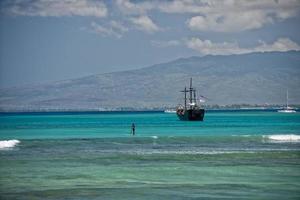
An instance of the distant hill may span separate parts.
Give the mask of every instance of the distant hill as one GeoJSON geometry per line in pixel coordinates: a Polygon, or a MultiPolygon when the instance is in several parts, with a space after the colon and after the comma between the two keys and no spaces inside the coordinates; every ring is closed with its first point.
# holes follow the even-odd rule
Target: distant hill
{"type": "Polygon", "coordinates": [[[43,109],[68,109],[79,110],[107,108],[107,109],[124,107],[133,108],[149,108],[171,106],[177,105],[182,99],[182,95],[179,91],[189,84],[189,77],[193,77],[194,85],[200,93],[209,99],[205,104],[240,104],[244,103],[253,104],[284,104],[286,89],[289,89],[290,99],[290,103],[300,104],[300,52],[292,51],[288,52],[254,53],[241,55],[213,56],[183,58],[175,60],[171,62],[159,64],[136,70],[118,72],[94,75],[71,80],[60,81],[46,84],[22,87],[9,88],[0,90],[0,110],[17,110],[28,109],[32,110],[43,109]]]}

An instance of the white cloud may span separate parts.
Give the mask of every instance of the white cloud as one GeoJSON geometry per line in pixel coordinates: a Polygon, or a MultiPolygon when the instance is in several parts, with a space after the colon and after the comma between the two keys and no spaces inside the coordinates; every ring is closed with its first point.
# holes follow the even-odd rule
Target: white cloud
{"type": "Polygon", "coordinates": [[[198,13],[199,11],[199,7],[201,11],[203,6],[203,5],[202,1],[196,0],[172,0],[174,1],[168,0],[160,0],[142,1],[144,0],[139,1],[121,0],[116,0],[116,4],[117,6],[123,13],[128,14],[146,14],[148,11],[153,10],[158,10],[162,12],[169,13],[198,13]]]}
{"type": "MultiPolygon", "coordinates": [[[[161,29],[148,17],[150,11],[157,12],[177,14],[189,14],[189,19],[187,19],[186,24],[189,29],[195,31],[233,32],[237,32],[262,28],[267,25],[276,23],[294,17],[300,13],[300,0],[207,0],[120,0],[116,0],[108,4],[112,6],[112,11],[114,12],[119,10],[121,13],[120,17],[124,17],[132,22],[141,30],[148,32],[155,32],[161,29]]],[[[38,16],[85,16],[104,17],[108,15],[108,9],[105,4],[106,0],[1,0],[0,10],[15,15],[38,16]]]]}
{"type": "Polygon", "coordinates": [[[237,0],[169,0],[135,1],[135,3],[129,0],[117,0],[116,6],[125,14],[138,14],[147,15],[148,11],[155,10],[166,13],[173,13],[182,14],[187,13],[196,15],[192,17],[186,23],[191,30],[200,31],[233,32],[256,29],[260,28],[266,25],[278,22],[296,16],[300,10],[300,0],[280,0],[276,1],[268,0],[253,0],[249,1],[237,0]]]}
{"type": "Polygon", "coordinates": [[[174,1],[170,1],[160,2],[162,3],[158,6],[159,8],[162,12],[171,13],[198,13],[203,12],[206,8],[204,7],[210,3],[209,1],[185,0],[172,0],[174,1]]]}
{"type": "Polygon", "coordinates": [[[138,3],[133,3],[129,0],[116,0],[115,3],[116,5],[123,13],[128,14],[144,14],[149,10],[154,9],[156,5],[156,3],[151,1],[141,1],[138,3]]]}
{"type": "Polygon", "coordinates": [[[280,51],[282,52],[291,50],[295,50],[299,51],[300,49],[300,45],[292,41],[288,38],[281,38],[277,39],[274,43],[270,44],[268,44],[260,40],[260,44],[258,46],[250,48],[244,48],[240,47],[238,43],[229,43],[225,42],[221,43],[215,43],[209,40],[202,40],[198,38],[191,38],[191,39],[185,41],[186,46],[197,51],[203,55],[221,55],[242,54],[256,52],[267,52],[280,51]]]}
{"type": "Polygon", "coordinates": [[[140,17],[132,18],[130,20],[136,27],[136,28],[145,32],[150,33],[156,32],[162,29],[160,28],[147,16],[138,16],[140,17]]]}
{"type": "Polygon", "coordinates": [[[104,26],[105,25],[100,25],[95,22],[92,22],[91,24],[92,32],[96,33],[102,36],[112,36],[117,38],[121,38],[122,37],[124,33],[128,31],[128,28],[123,25],[119,22],[115,21],[111,21],[110,23],[104,26]]]}
{"type": "Polygon", "coordinates": [[[205,31],[228,32],[236,32],[248,30],[257,29],[262,27],[266,24],[273,23],[274,19],[268,16],[264,13],[259,11],[247,11],[249,12],[233,13],[229,13],[225,15],[215,14],[204,16],[197,16],[193,17],[187,21],[187,26],[192,30],[201,31],[205,31]]]}
{"type": "Polygon", "coordinates": [[[254,48],[254,51],[262,52],[279,51],[283,52],[286,51],[295,50],[299,51],[300,49],[300,45],[294,42],[288,38],[279,38],[272,44],[266,44],[265,42],[261,41],[260,40],[260,45],[254,48]]]}
{"type": "Polygon", "coordinates": [[[14,1],[9,1],[8,5],[2,9],[6,12],[13,15],[34,16],[53,16],[57,17],[62,16],[84,16],[105,17],[107,14],[107,8],[105,4],[101,1],[85,0],[49,0],[51,1],[43,0],[38,0],[34,1],[26,0],[22,1],[16,0],[12,0],[14,1]]]}
{"type": "Polygon", "coordinates": [[[174,40],[164,41],[160,41],[152,40],[151,43],[153,46],[162,48],[166,47],[170,47],[177,46],[181,45],[183,43],[179,40],[174,40]]]}
{"type": "Polygon", "coordinates": [[[231,32],[236,32],[248,30],[257,29],[269,24],[284,20],[295,16],[299,13],[300,1],[294,0],[287,0],[285,1],[217,1],[211,1],[203,6],[198,8],[197,16],[190,18],[187,22],[188,27],[192,30],[201,31],[231,32]]]}

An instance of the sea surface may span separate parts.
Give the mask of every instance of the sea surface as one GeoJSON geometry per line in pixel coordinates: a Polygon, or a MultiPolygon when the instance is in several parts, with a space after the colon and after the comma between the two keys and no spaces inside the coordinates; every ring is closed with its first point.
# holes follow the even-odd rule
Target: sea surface
{"type": "Polygon", "coordinates": [[[300,113],[280,113],[270,110],[249,110],[245,111],[207,111],[204,122],[195,122],[179,121],[175,114],[169,114],[161,112],[120,112],[92,113],[88,112],[78,113],[22,113],[0,114],[0,199],[110,199],[117,200],[170,199],[174,200],[179,199],[300,199],[300,113]],[[136,136],[131,135],[131,123],[136,124],[136,136]]]}

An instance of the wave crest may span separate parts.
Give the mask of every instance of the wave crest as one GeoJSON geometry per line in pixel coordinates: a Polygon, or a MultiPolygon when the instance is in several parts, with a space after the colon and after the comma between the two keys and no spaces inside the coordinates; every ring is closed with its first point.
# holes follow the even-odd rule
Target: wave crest
{"type": "Polygon", "coordinates": [[[279,142],[300,142],[300,135],[288,134],[290,135],[268,135],[263,137],[266,138],[272,141],[279,142]]]}
{"type": "Polygon", "coordinates": [[[18,140],[1,140],[0,143],[0,149],[9,148],[11,148],[15,146],[21,142],[18,140]]]}

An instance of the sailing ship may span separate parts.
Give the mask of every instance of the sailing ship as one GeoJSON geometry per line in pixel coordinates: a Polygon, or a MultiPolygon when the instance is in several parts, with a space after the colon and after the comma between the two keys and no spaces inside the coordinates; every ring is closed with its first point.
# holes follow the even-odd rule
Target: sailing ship
{"type": "Polygon", "coordinates": [[[190,80],[190,86],[188,90],[185,86],[184,91],[180,91],[184,93],[184,105],[179,105],[176,110],[177,115],[180,120],[191,121],[203,121],[205,112],[205,110],[199,107],[201,106],[197,105],[196,98],[196,91],[192,86],[192,77],[190,80]],[[189,99],[187,99],[187,94],[189,94],[189,99]],[[189,102],[186,101],[190,100],[189,101],[189,102]]]}
{"type": "Polygon", "coordinates": [[[278,112],[285,113],[295,113],[296,111],[292,109],[292,108],[288,106],[288,91],[287,89],[286,98],[286,107],[283,109],[282,110],[278,110],[278,112]]]}

